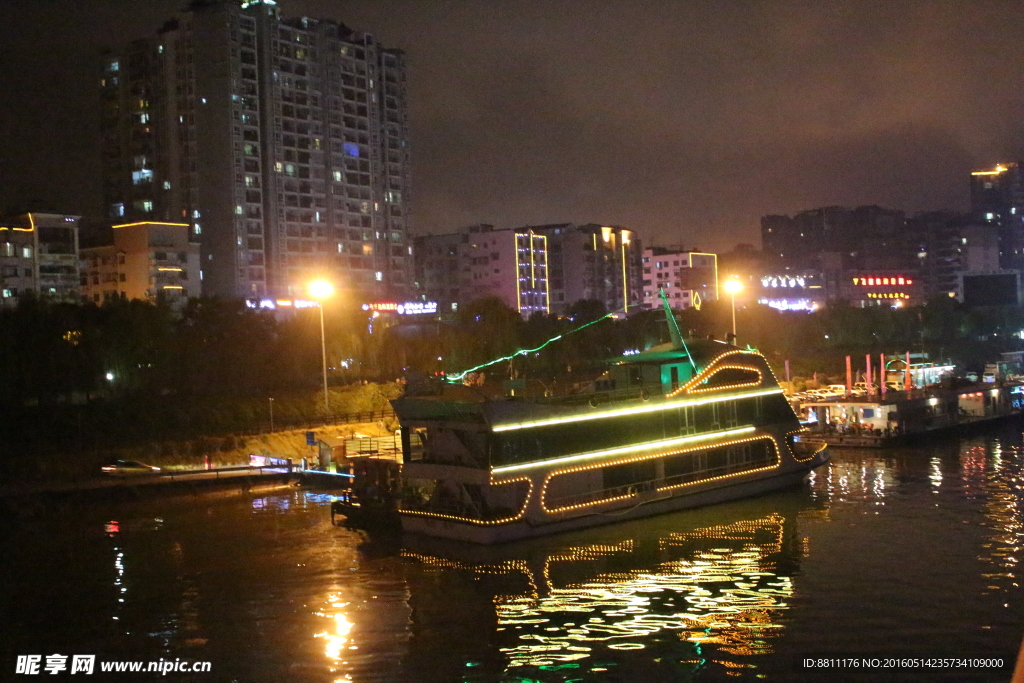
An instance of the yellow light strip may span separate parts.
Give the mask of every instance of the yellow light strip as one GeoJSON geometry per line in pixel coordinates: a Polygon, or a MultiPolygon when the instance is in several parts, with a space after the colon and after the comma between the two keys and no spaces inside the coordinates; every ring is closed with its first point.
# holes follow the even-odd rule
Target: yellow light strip
{"type": "Polygon", "coordinates": [[[550,262],[548,256],[547,235],[540,235],[541,241],[544,251],[544,263],[545,285],[545,313],[550,314],[551,310],[550,303],[550,262]]]}
{"type": "MultiPolygon", "coordinates": [[[[802,458],[798,457],[796,451],[787,443],[787,447],[794,461],[803,463],[811,460],[828,447],[827,442],[824,442],[806,458],[802,458]]],[[[786,436],[788,436],[803,433],[810,433],[809,428],[803,427],[802,428],[786,432],[786,436]]]]}
{"type": "MultiPolygon", "coordinates": [[[[759,352],[740,349],[735,349],[724,352],[716,357],[699,373],[689,381],[665,396],[669,399],[682,393],[689,392],[695,387],[703,382],[719,369],[719,365],[722,360],[728,356],[736,354],[746,354],[760,356],[764,358],[759,352]]],[[[767,365],[767,359],[765,361],[767,365]]]]}
{"type": "Polygon", "coordinates": [[[720,396],[697,399],[679,400],[668,403],[660,403],[652,405],[644,405],[590,414],[572,416],[527,422],[503,424],[494,426],[491,430],[496,433],[537,427],[588,421],[607,418],[650,413],[747,398],[783,393],[782,388],[776,388],[732,394],[725,396],[720,396]]]}
{"type": "Polygon", "coordinates": [[[401,514],[417,515],[445,519],[479,525],[492,525],[503,524],[517,521],[525,515],[532,496],[534,485],[530,476],[498,481],[489,482],[493,486],[515,483],[523,481],[529,482],[529,487],[522,506],[518,513],[513,516],[495,520],[482,520],[466,517],[426,511],[400,509],[401,514]]]}
{"type": "Polygon", "coordinates": [[[775,453],[775,465],[711,477],[675,485],[659,487],[655,490],[659,492],[754,472],[764,471],[778,467],[780,463],[779,450],[774,438],[769,435],[761,435],[750,438],[741,439],[686,449],[655,453],[618,460],[611,462],[605,462],[558,470],[547,475],[541,489],[541,506],[549,515],[617,501],[633,497],[636,494],[630,493],[594,501],[554,508],[548,508],[546,502],[546,493],[548,485],[556,476],[624,464],[632,463],[687,453],[726,447],[738,444],[761,440],[771,440],[775,453]]]}
{"type": "Polygon", "coordinates": [[[756,373],[758,377],[756,381],[751,382],[720,386],[714,386],[696,389],[692,389],[689,393],[694,394],[703,392],[738,389],[740,388],[760,386],[763,382],[764,376],[760,369],[747,366],[735,365],[722,365],[715,368],[715,371],[708,376],[708,380],[722,370],[727,369],[747,370],[756,373]]]}
{"type": "Polygon", "coordinates": [[[521,285],[519,271],[521,263],[519,258],[518,249],[520,234],[516,233],[513,233],[514,239],[514,255],[515,271],[514,275],[516,287],[516,294],[517,300],[516,311],[522,314],[521,285]]]}
{"type": "MultiPolygon", "coordinates": [[[[584,453],[521,464],[492,468],[492,474],[523,470],[538,467],[552,466],[559,464],[612,456],[663,448],[670,448],[674,446],[746,434],[755,431],[755,426],[744,427],[656,441],[584,453]]],[[[601,463],[605,465],[612,463],[601,463]]]]}
{"type": "Polygon", "coordinates": [[[182,272],[183,269],[179,267],[158,267],[158,271],[178,272],[182,272]]]}
{"type": "Polygon", "coordinates": [[[1005,172],[1008,169],[1001,164],[996,164],[995,170],[989,171],[976,171],[971,173],[972,176],[991,175],[998,175],[1005,172]]]}
{"type": "Polygon", "coordinates": [[[36,227],[34,221],[34,219],[31,212],[27,214],[30,221],[30,231],[34,231],[36,227]]]}
{"type": "MultiPolygon", "coordinates": [[[[744,470],[737,472],[709,477],[699,480],[672,485],[659,487],[655,490],[661,492],[675,490],[683,487],[711,481],[716,481],[741,475],[758,472],[762,472],[778,468],[781,464],[781,459],[778,445],[772,436],[760,436],[754,438],[737,441],[730,444],[721,444],[721,447],[736,444],[761,440],[770,440],[775,454],[775,460],[774,464],[769,465],[758,468],[744,470]]],[[[720,445],[715,445],[716,449],[720,445]]]]}
{"type": "Polygon", "coordinates": [[[621,251],[622,257],[621,261],[622,267],[623,289],[624,305],[624,311],[628,311],[628,287],[627,278],[626,255],[626,242],[621,240],[621,251]]]}
{"type": "Polygon", "coordinates": [[[189,224],[185,223],[172,223],[168,222],[146,221],[138,222],[126,224],[115,225],[111,228],[121,228],[145,225],[161,225],[185,227],[189,227],[189,224]]]}
{"type": "Polygon", "coordinates": [[[536,290],[535,257],[535,252],[533,246],[533,232],[531,229],[527,234],[530,258],[531,280],[530,284],[531,290],[536,290]]]}

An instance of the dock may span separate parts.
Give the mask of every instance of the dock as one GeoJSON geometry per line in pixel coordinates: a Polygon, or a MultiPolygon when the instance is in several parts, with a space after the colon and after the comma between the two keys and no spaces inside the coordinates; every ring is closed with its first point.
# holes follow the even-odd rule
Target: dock
{"type": "Polygon", "coordinates": [[[909,392],[890,392],[886,398],[836,398],[800,403],[797,411],[808,430],[799,436],[801,442],[856,448],[877,448],[910,444],[916,441],[938,435],[976,430],[1024,414],[1024,384],[1015,383],[975,384],[953,388],[934,388],[909,392]]]}

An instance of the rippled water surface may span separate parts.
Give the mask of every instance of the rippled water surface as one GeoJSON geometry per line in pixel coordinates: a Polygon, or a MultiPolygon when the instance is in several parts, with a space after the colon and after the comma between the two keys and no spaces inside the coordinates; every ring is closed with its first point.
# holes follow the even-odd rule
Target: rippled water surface
{"type": "MultiPolygon", "coordinates": [[[[125,504],[90,504],[27,521],[5,522],[0,558],[3,581],[0,680],[13,679],[16,654],[98,654],[100,658],[131,660],[183,659],[211,661],[211,673],[165,676],[163,680],[230,681],[633,681],[810,680],[813,673],[795,666],[803,657],[978,656],[1015,657],[1024,633],[1024,604],[1019,565],[1024,555],[1024,452],[1019,429],[974,440],[903,451],[834,451],[832,462],[816,471],[805,485],[774,495],[492,548],[466,547],[408,538],[399,543],[379,542],[329,523],[329,494],[293,488],[138,500],[125,504]]],[[[1009,680],[1009,670],[830,672],[819,680],[1009,680]]],[[[90,680],[156,680],[145,674],[96,675],[90,680]]],[[[48,681],[80,678],[43,675],[48,681]]]]}

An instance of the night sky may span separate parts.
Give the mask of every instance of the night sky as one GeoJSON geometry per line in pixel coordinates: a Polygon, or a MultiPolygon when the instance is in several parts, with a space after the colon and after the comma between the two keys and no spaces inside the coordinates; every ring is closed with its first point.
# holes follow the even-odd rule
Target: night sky
{"type": "MultiPolygon", "coordinates": [[[[759,244],[759,217],[833,204],[874,204],[906,210],[966,209],[969,171],[1024,158],[1024,3],[1013,1],[842,2],[593,0],[577,1],[280,0],[286,16],[328,17],[374,34],[384,45],[405,49],[409,63],[414,233],[445,232],[479,221],[502,227],[555,222],[618,224],[638,231],[645,242],[725,250],[740,242],[759,244]]],[[[97,106],[100,48],[154,33],[185,0],[0,0],[0,210],[33,203],[102,219],[97,106]]]]}

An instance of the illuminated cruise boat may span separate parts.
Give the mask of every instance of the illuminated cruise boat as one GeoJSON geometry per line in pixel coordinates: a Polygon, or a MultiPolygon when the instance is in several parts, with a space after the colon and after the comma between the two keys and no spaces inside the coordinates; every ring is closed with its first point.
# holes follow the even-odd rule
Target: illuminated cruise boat
{"type": "Polygon", "coordinates": [[[822,447],[803,444],[798,437],[801,427],[763,355],[715,340],[685,340],[673,326],[671,342],[617,360],[587,393],[531,399],[487,399],[471,387],[448,386],[435,395],[406,395],[391,402],[402,426],[403,486],[399,507],[403,531],[481,543],[495,543],[640,517],[744,497],[799,483],[808,472],[828,459],[822,447]]]}

